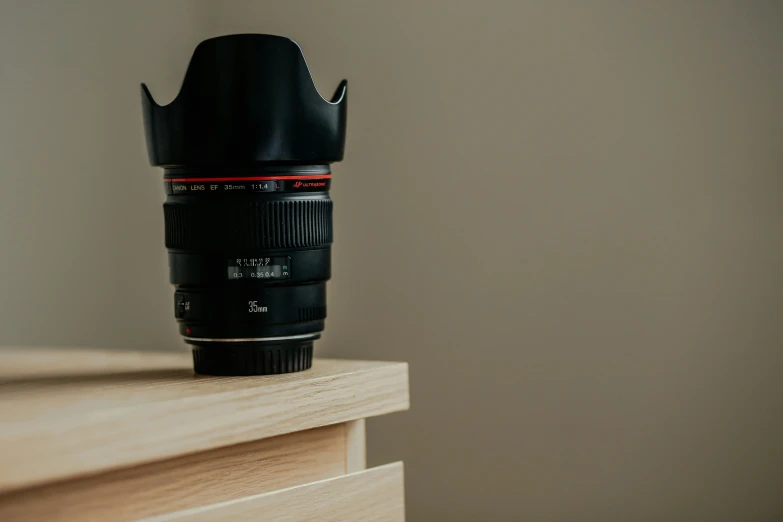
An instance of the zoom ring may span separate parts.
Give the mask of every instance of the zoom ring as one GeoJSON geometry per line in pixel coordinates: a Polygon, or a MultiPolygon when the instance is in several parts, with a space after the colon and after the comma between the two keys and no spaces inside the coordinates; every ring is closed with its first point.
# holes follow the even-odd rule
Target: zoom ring
{"type": "Polygon", "coordinates": [[[221,202],[197,204],[165,203],[164,207],[166,248],[181,249],[212,250],[226,248],[291,248],[324,246],[332,243],[332,201],[327,199],[317,200],[280,200],[261,202],[221,202]]]}

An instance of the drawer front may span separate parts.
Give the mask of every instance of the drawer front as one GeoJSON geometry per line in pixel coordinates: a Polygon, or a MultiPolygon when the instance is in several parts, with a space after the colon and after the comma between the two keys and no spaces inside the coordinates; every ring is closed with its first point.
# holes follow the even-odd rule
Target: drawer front
{"type": "Polygon", "coordinates": [[[245,497],[234,500],[145,519],[149,522],[173,521],[180,522],[233,521],[327,522],[331,521],[340,522],[397,522],[404,521],[404,503],[403,464],[399,462],[383,466],[293,487],[245,497]]]}
{"type": "Polygon", "coordinates": [[[54,483],[0,495],[0,522],[124,522],[197,508],[283,489],[343,475],[347,472],[361,469],[349,469],[349,464],[356,460],[361,466],[364,447],[360,432],[352,427],[360,421],[346,424],[339,424],[221,448],[177,458],[67,481],[54,483]]]}

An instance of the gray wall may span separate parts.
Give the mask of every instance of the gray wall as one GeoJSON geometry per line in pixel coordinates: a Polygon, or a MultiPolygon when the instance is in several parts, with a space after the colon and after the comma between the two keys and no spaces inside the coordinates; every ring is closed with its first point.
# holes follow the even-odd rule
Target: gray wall
{"type": "Polygon", "coordinates": [[[783,180],[783,4],[776,2],[604,2],[339,2],[130,3],[110,8],[97,4],[2,4],[0,44],[0,343],[91,345],[164,350],[181,348],[172,323],[163,247],[160,173],[146,165],[136,84],[144,79],[161,99],[174,97],[193,46],[202,37],[241,31],[285,34],[300,41],[321,91],[329,93],[343,76],[350,78],[347,160],[334,168],[337,233],[327,335],[318,348],[321,355],[410,361],[413,409],[369,423],[370,464],[405,459],[410,521],[452,520],[783,520],[783,180]]]}
{"type": "Polygon", "coordinates": [[[206,34],[208,17],[202,2],[33,1],[0,1],[0,344],[31,345],[56,344],[130,348],[173,349],[181,344],[171,320],[172,300],[163,241],[161,172],[148,166],[140,110],[139,82],[148,81],[166,102],[175,96],[193,48],[206,34]]]}

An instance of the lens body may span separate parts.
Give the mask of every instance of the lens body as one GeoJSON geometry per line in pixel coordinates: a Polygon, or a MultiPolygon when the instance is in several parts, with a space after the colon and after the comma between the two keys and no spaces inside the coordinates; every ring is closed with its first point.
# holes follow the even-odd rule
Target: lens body
{"type": "Polygon", "coordinates": [[[316,90],[299,45],[281,36],[244,34],[219,37],[203,41],[195,49],[179,94],[169,105],[157,104],[144,84],[140,88],[149,162],[164,169],[164,185],[167,197],[164,206],[166,246],[169,252],[170,280],[175,286],[174,311],[182,336],[193,346],[195,372],[216,375],[254,375],[298,371],[311,367],[314,340],[321,335],[326,315],[326,282],[331,274],[332,204],[329,195],[331,176],[330,164],[343,159],[347,113],[347,82],[343,80],[329,101],[316,90]]]}
{"type": "Polygon", "coordinates": [[[326,315],[326,282],[331,275],[332,203],[328,193],[331,175],[328,165],[222,170],[219,176],[209,169],[170,168],[165,170],[164,186],[168,197],[164,206],[166,244],[169,252],[170,280],[175,286],[174,311],[181,333],[194,348],[196,370],[201,373],[278,373],[306,369],[311,365],[313,340],[320,336],[326,315]],[[225,371],[221,371],[219,361],[226,361],[225,371]]]}

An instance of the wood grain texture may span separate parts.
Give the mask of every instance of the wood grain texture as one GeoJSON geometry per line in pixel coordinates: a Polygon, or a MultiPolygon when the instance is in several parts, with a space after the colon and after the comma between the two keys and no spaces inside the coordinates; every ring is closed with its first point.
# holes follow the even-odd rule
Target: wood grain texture
{"type": "Polygon", "coordinates": [[[150,371],[164,369],[181,368],[191,361],[190,351],[166,352],[153,353],[147,352],[115,350],[103,350],[63,347],[58,348],[32,347],[17,348],[11,347],[0,347],[0,382],[16,380],[27,377],[43,378],[48,377],[61,377],[69,375],[94,375],[108,372],[135,371],[150,371]]]}
{"type": "Polygon", "coordinates": [[[399,522],[405,519],[404,505],[403,464],[399,462],[347,475],[282,490],[252,496],[219,504],[147,519],[147,522],[201,522],[226,521],[239,522],[248,521],[303,522],[399,522]]]}
{"type": "Polygon", "coordinates": [[[365,419],[360,419],[343,424],[345,427],[346,451],[346,464],[345,462],[346,473],[352,473],[366,469],[366,436],[365,419]]]}
{"type": "Polygon", "coordinates": [[[106,473],[92,477],[67,481],[0,494],[0,519],[4,522],[127,521],[215,503],[289,487],[345,474],[347,441],[345,424],[339,424],[226,447],[173,459],[106,473]]]}
{"type": "Polygon", "coordinates": [[[193,375],[190,355],[144,353],[140,354],[74,351],[65,348],[45,351],[28,349],[0,351],[0,381],[0,491],[165,459],[234,444],[407,409],[409,405],[407,364],[401,363],[316,359],[312,369],[304,372],[264,377],[213,377],[193,375]],[[90,352],[100,361],[79,374],[78,366],[90,359],[90,352]]]}

